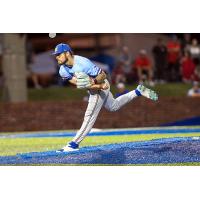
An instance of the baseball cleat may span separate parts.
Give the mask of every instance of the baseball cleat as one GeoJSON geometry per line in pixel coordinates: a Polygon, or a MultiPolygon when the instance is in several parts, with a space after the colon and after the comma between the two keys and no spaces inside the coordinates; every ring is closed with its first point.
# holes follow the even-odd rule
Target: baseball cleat
{"type": "Polygon", "coordinates": [[[79,145],[76,143],[72,141],[72,142],[69,143],[61,149],[56,151],[57,152],[69,152],[78,151],[79,149],[79,145]]]}
{"type": "Polygon", "coordinates": [[[158,96],[156,92],[150,89],[145,87],[145,86],[142,85],[138,85],[136,89],[136,94],[139,94],[140,97],[140,95],[150,99],[154,101],[157,101],[158,100],[158,96]]]}

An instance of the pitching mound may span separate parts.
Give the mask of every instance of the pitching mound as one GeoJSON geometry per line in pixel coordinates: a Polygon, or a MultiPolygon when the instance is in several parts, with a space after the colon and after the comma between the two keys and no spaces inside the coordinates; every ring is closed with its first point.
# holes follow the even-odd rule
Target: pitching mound
{"type": "Polygon", "coordinates": [[[110,164],[114,165],[123,164],[153,164],[164,163],[162,164],[171,163],[198,162],[200,162],[200,140],[197,136],[193,138],[179,138],[163,139],[141,142],[133,142],[129,143],[113,144],[101,146],[85,147],[76,152],[66,153],[57,153],[54,151],[40,152],[36,152],[24,154],[17,154],[16,156],[12,156],[0,157],[0,165],[20,165],[49,164],[102,164],[110,164]]]}

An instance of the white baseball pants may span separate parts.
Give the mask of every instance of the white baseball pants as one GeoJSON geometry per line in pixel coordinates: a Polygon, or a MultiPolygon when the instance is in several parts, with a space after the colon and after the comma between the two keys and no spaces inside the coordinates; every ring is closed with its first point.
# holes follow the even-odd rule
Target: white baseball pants
{"type": "MultiPolygon", "coordinates": [[[[138,96],[137,95],[135,92],[135,90],[129,92],[115,99],[110,91],[110,86],[109,89],[105,90],[102,90],[97,93],[94,93],[90,92],[89,100],[87,108],[85,114],[83,122],[81,127],[72,141],[78,144],[82,141],[91,130],[93,126],[102,107],[103,106],[108,110],[112,112],[115,111],[119,110],[120,108],[129,102],[134,98],[138,96]]],[[[107,84],[109,84],[109,83],[106,79],[107,84]]]]}

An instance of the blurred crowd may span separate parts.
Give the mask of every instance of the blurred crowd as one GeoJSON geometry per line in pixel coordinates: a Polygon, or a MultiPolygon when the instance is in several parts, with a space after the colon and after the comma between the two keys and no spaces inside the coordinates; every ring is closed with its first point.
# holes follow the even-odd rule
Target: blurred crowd
{"type": "Polygon", "coordinates": [[[190,34],[185,34],[182,40],[178,39],[177,35],[172,35],[166,43],[160,38],[158,38],[156,44],[152,47],[152,51],[148,53],[146,49],[141,49],[135,57],[130,53],[128,47],[123,47],[121,54],[116,67],[113,71],[112,75],[112,79],[113,83],[117,83],[121,82],[126,83],[130,83],[137,80],[140,84],[146,82],[147,85],[153,86],[157,83],[174,82],[178,82],[191,83],[195,81],[200,81],[200,46],[197,39],[193,38],[192,40],[190,34]]]}
{"type": "MultiPolygon", "coordinates": [[[[131,52],[128,46],[123,46],[117,56],[113,56],[102,52],[90,58],[92,61],[106,72],[112,84],[115,84],[118,89],[123,93],[124,88],[126,84],[143,83],[153,87],[156,83],[162,84],[169,82],[176,82],[191,83],[195,82],[197,84],[200,80],[200,46],[197,39],[191,37],[191,34],[183,34],[182,39],[178,38],[176,34],[172,34],[164,40],[162,38],[158,38],[154,45],[151,47],[151,51],[147,51],[145,47],[137,52],[131,52]]],[[[48,49],[44,52],[35,54],[31,44],[28,41],[26,49],[27,55],[26,54],[27,66],[27,80],[29,86],[39,89],[53,85],[58,86],[63,86],[67,84],[60,79],[58,75],[58,68],[54,58],[51,54],[52,50],[48,49]]],[[[1,69],[0,71],[0,75],[2,75],[1,69]]],[[[1,53],[1,47],[0,49],[0,55],[1,53]]]]}

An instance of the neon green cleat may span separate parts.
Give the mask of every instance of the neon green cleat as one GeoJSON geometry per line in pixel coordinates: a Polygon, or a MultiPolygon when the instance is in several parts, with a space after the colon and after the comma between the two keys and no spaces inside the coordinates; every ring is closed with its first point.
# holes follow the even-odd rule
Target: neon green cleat
{"type": "Polygon", "coordinates": [[[156,92],[150,89],[145,87],[146,86],[140,85],[138,85],[136,89],[141,95],[154,101],[157,101],[158,100],[158,96],[156,92]]]}

